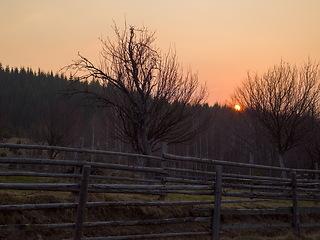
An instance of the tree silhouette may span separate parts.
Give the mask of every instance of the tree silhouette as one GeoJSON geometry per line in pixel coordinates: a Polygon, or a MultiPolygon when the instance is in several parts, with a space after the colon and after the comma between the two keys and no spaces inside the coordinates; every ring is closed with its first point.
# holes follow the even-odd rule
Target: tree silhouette
{"type": "Polygon", "coordinates": [[[249,72],[247,78],[236,90],[233,97],[234,101],[239,102],[254,119],[259,121],[265,128],[271,141],[275,144],[279,155],[279,166],[285,167],[283,158],[285,153],[289,150],[302,142],[307,133],[310,128],[309,120],[318,112],[319,90],[319,65],[308,60],[301,68],[283,62],[269,69],[266,73],[261,76],[257,74],[251,75],[249,72]]]}
{"type": "Polygon", "coordinates": [[[201,106],[207,95],[206,89],[199,85],[197,76],[190,71],[184,73],[179,65],[174,50],[162,55],[159,49],[154,45],[155,33],[150,31],[146,28],[139,29],[125,26],[123,32],[115,25],[114,30],[116,37],[115,41],[101,39],[102,47],[100,64],[96,64],[79,54],[79,59],[66,68],[73,73],[73,79],[80,81],[98,81],[104,88],[96,91],[89,87],[85,89],[73,88],[74,93],[85,93],[92,103],[99,106],[113,108],[106,108],[109,112],[109,117],[115,124],[121,138],[131,143],[135,150],[144,154],[151,155],[161,141],[169,143],[179,142],[187,140],[196,133],[204,126],[203,122],[195,121],[198,117],[197,107],[201,106]]]}

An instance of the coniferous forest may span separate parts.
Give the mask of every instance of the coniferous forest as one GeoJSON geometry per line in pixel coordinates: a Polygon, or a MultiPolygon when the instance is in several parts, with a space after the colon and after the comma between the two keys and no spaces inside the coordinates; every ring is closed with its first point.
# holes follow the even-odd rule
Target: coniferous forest
{"type": "MultiPolygon", "coordinates": [[[[94,106],[82,94],[70,94],[68,90],[71,82],[69,78],[62,74],[46,73],[40,70],[36,71],[29,68],[11,68],[0,64],[0,141],[4,142],[13,137],[28,139],[33,143],[41,144],[73,147],[78,137],[84,137],[85,141],[84,145],[88,148],[116,151],[132,152],[136,151],[131,144],[118,133],[112,118],[107,116],[113,113],[106,108],[94,106]]],[[[179,155],[242,162],[249,162],[250,157],[257,164],[262,164],[278,166],[277,152],[273,142],[268,138],[267,134],[257,122],[251,121],[246,111],[235,111],[231,106],[212,105],[204,104],[193,110],[199,118],[205,118],[206,127],[184,140],[169,144],[168,152],[179,155]]],[[[314,119],[308,125],[308,130],[305,137],[285,154],[284,158],[287,167],[306,168],[313,168],[314,164],[320,161],[320,123],[314,119]]],[[[84,81],[82,88],[94,88],[100,91],[101,86],[95,82],[88,83],[84,81]]],[[[160,153],[155,151],[154,155],[160,153]]],[[[56,157],[52,154],[51,158],[56,157]]]]}

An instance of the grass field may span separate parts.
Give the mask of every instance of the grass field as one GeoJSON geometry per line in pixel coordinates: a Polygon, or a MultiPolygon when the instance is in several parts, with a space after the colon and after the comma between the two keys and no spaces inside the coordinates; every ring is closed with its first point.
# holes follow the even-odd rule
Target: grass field
{"type": "MultiPolygon", "coordinates": [[[[183,217],[184,216],[194,216],[196,213],[193,206],[178,206],[173,207],[127,207],[107,208],[103,209],[99,208],[90,210],[87,215],[87,219],[91,221],[113,221],[121,219],[134,220],[134,219],[183,217]]],[[[221,235],[221,240],[249,240],[253,239],[270,240],[295,240],[299,239],[308,240],[320,240],[320,231],[316,228],[301,229],[301,237],[297,237],[292,233],[292,229],[264,229],[223,231],[221,235]]],[[[77,194],[66,192],[58,192],[23,190],[0,190],[0,205],[15,204],[61,203],[72,202],[77,202],[77,194]]],[[[57,223],[64,222],[73,222],[75,218],[75,209],[62,210],[14,211],[10,214],[0,213],[0,225],[17,224],[37,224],[47,222],[53,222],[57,223]]],[[[159,200],[159,196],[152,195],[130,194],[122,194],[103,193],[99,194],[89,194],[88,201],[92,202],[109,201],[139,201],[146,202],[159,200]]],[[[288,207],[292,205],[291,201],[283,200],[272,200],[272,201],[244,203],[223,203],[223,208],[265,209],[270,208],[288,207]]],[[[72,179],[60,179],[49,177],[10,176],[0,176],[0,183],[49,183],[72,182],[72,179]]],[[[17,238],[26,239],[59,239],[70,235],[70,231],[62,232],[58,233],[54,230],[48,230],[47,232],[43,231],[38,234],[31,234],[29,238],[23,238],[25,233],[11,233],[7,235],[0,234],[1,239],[16,240],[17,238]]],[[[142,226],[134,229],[131,227],[119,229],[104,229],[102,234],[108,234],[112,235],[117,234],[138,234],[143,232],[162,231],[172,231],[172,226],[165,227],[157,226],[157,229],[150,228],[146,228],[142,226]]],[[[165,197],[165,201],[213,201],[215,197],[207,195],[196,195],[174,194],[170,193],[165,197]]],[[[188,224],[179,226],[175,226],[177,230],[185,231],[186,228],[191,231],[208,231],[209,225],[205,224],[192,225],[188,224]]],[[[246,221],[265,221],[265,216],[246,216],[241,219],[237,218],[232,218],[222,219],[222,222],[231,221],[239,222],[246,221]]],[[[306,202],[300,201],[298,206],[319,206],[312,202],[306,202]]],[[[237,198],[227,197],[223,197],[223,200],[234,200],[237,198]]],[[[200,237],[196,239],[209,240],[211,237],[200,237]]],[[[291,221],[291,216],[285,216],[282,218],[288,218],[287,221],[291,221]]],[[[88,230],[86,234],[95,234],[95,232],[88,230]]],[[[194,239],[196,238],[178,238],[181,239],[194,239]]],[[[275,217],[272,221],[279,221],[275,217]]]]}

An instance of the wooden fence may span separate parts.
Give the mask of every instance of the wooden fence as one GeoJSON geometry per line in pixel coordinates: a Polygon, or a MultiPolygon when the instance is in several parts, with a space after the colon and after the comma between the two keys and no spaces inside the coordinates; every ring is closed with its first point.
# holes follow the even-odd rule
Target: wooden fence
{"type": "Polygon", "coordinates": [[[301,222],[301,215],[320,214],[320,207],[299,207],[301,201],[320,202],[320,191],[319,170],[301,169],[293,169],[250,164],[245,164],[215,160],[176,156],[163,152],[161,157],[87,149],[81,148],[81,144],[76,148],[0,143],[0,148],[45,151],[54,151],[67,152],[68,159],[56,160],[35,157],[0,157],[0,164],[1,170],[0,177],[11,177],[50,178],[59,179],[58,183],[26,182],[11,182],[0,183],[0,191],[40,191],[71,192],[77,194],[77,202],[70,202],[27,204],[12,204],[0,205],[0,212],[7,214],[14,211],[20,211],[25,212],[33,210],[54,209],[75,209],[76,213],[73,222],[57,223],[40,223],[6,224],[0,225],[0,234],[4,235],[22,231],[42,231],[46,229],[69,229],[72,233],[68,238],[73,239],[102,240],[171,238],[178,237],[205,237],[217,240],[224,231],[233,229],[278,228],[293,228],[295,235],[300,235],[300,229],[306,227],[320,227],[320,221],[306,222],[301,222]],[[93,222],[86,220],[87,213],[96,208],[123,207],[134,207],[152,207],[187,206],[195,209],[196,215],[166,218],[114,220],[93,222]],[[210,228],[205,227],[198,231],[149,232],[144,234],[136,234],[97,236],[102,230],[119,226],[128,228],[134,226],[154,226],[155,230],[159,225],[180,224],[189,224],[206,223],[210,228]],[[158,201],[87,201],[88,195],[101,193],[126,194],[160,196],[158,201]],[[265,216],[276,215],[282,215],[291,216],[290,220],[285,222],[221,222],[222,216],[249,216],[261,215],[265,216]],[[283,200],[287,202],[289,206],[275,209],[253,209],[225,208],[226,204],[235,203],[264,201],[283,200]],[[227,171],[229,167],[260,170],[269,173],[273,171],[280,172],[284,171],[289,172],[290,178],[285,179],[268,175],[257,176],[238,174],[227,171]],[[204,200],[167,200],[169,195],[180,196],[203,196],[204,200]],[[82,233],[87,229],[97,229],[92,237],[82,233]],[[122,158],[121,165],[108,160],[112,157],[122,158]],[[92,154],[100,156],[99,161],[92,161],[92,154]],[[152,162],[151,167],[143,163],[147,161],[152,162]],[[191,164],[197,164],[198,171],[194,169],[191,164]],[[307,175],[308,179],[300,178],[307,175]],[[71,160],[70,153],[74,153],[71,160]]]}

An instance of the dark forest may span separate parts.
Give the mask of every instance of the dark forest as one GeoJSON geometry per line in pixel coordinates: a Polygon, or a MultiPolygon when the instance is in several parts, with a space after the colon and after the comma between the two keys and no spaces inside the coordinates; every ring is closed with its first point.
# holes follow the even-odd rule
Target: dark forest
{"type": "MultiPolygon", "coordinates": [[[[46,73],[40,70],[34,71],[29,68],[13,68],[0,66],[0,141],[5,142],[14,137],[28,140],[32,143],[54,146],[69,146],[74,147],[76,140],[80,137],[84,137],[86,148],[99,149],[114,151],[132,152],[136,151],[129,142],[118,133],[112,118],[107,116],[113,113],[108,108],[92,105],[82,94],[69,94],[71,79],[62,74],[46,73]]],[[[278,166],[277,152],[273,142],[269,140],[267,133],[259,123],[251,120],[249,114],[245,111],[235,111],[231,106],[215,104],[214,106],[204,104],[193,110],[198,118],[205,118],[206,123],[205,127],[186,139],[168,144],[168,152],[179,155],[240,162],[247,162],[252,161],[257,164],[271,165],[278,166]]],[[[318,120],[311,118],[306,127],[307,131],[303,139],[285,154],[284,158],[286,167],[305,168],[313,168],[314,164],[320,161],[320,143],[319,134],[320,128],[318,120]]],[[[95,82],[83,82],[81,87],[101,90],[102,86],[95,82]]],[[[159,154],[160,146],[154,150],[153,154],[159,154]]],[[[56,157],[52,154],[51,158],[56,157]]]]}

